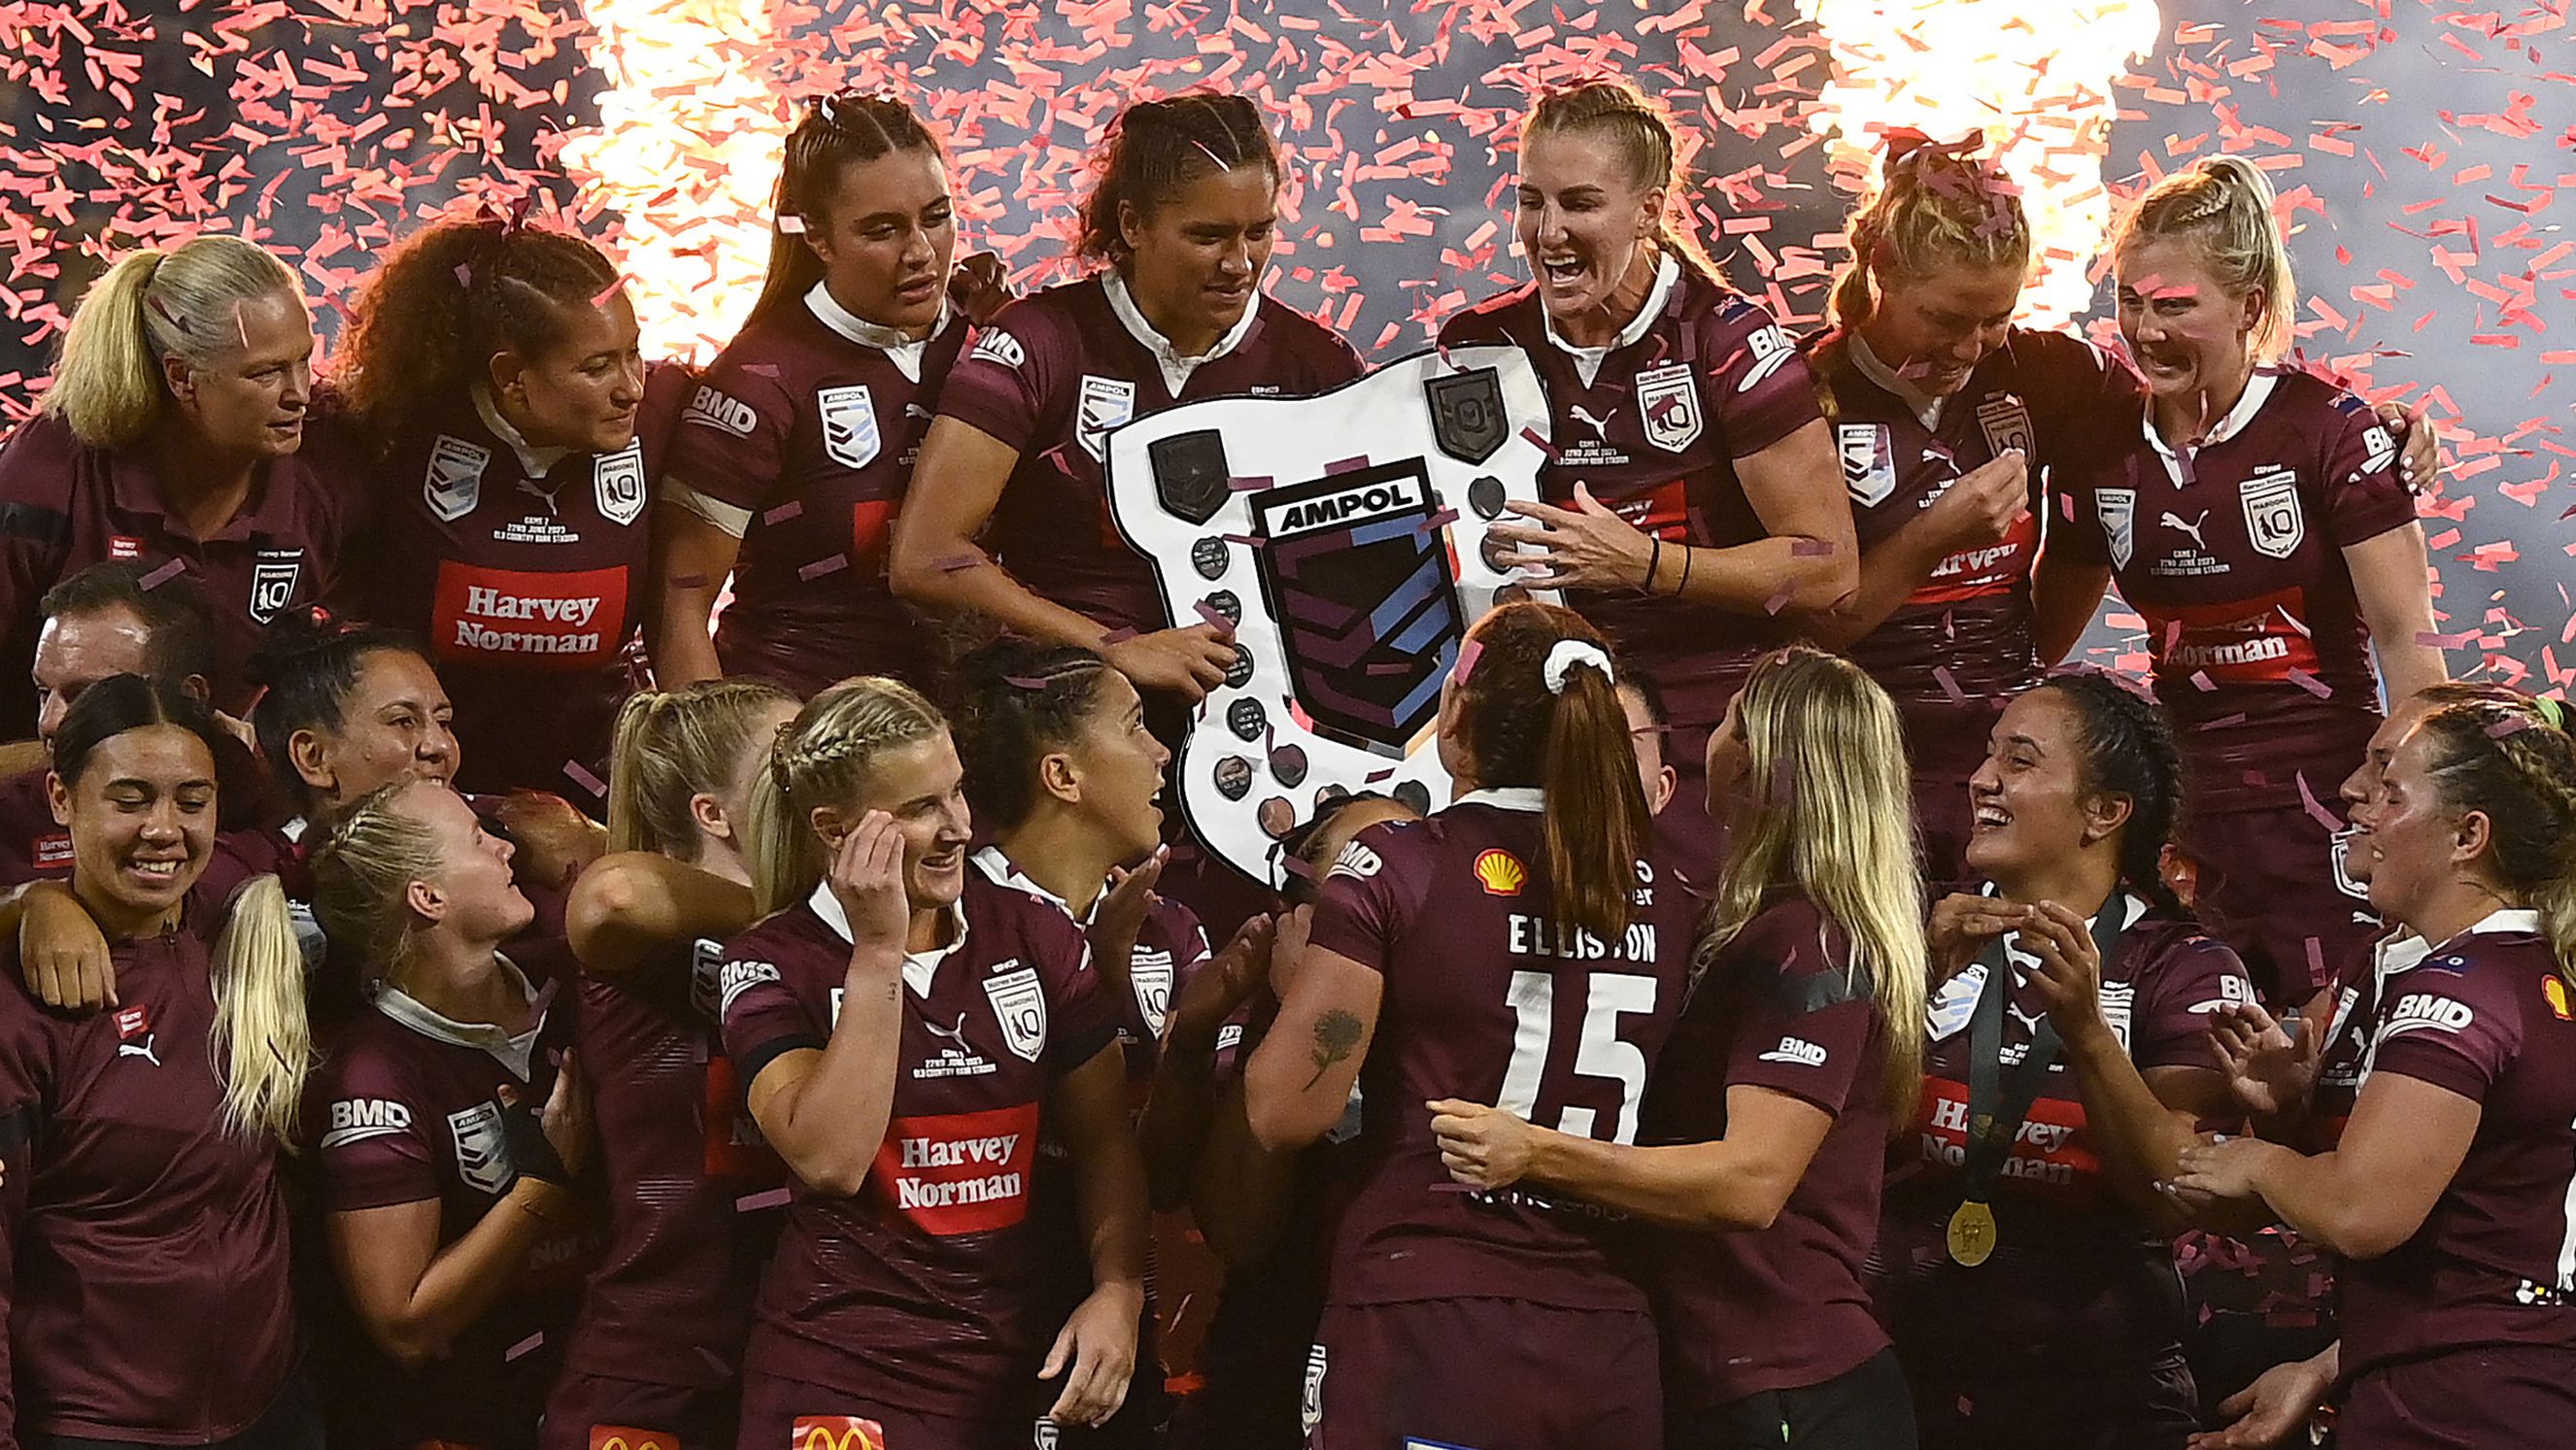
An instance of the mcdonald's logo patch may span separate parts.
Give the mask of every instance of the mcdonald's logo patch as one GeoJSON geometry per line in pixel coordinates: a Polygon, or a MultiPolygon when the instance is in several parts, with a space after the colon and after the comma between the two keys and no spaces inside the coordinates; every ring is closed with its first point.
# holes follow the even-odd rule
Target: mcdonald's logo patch
{"type": "Polygon", "coordinates": [[[681,1443],[676,1436],[662,1431],[615,1425],[593,1424],[589,1429],[588,1450],[681,1450],[681,1443]]]}
{"type": "Polygon", "coordinates": [[[876,1421],[850,1416],[799,1416],[793,1422],[789,1450],[887,1450],[883,1428],[876,1421]]]}
{"type": "Polygon", "coordinates": [[[1526,867],[1517,857],[1502,849],[1489,849],[1481,854],[1474,863],[1473,872],[1481,886],[1488,895],[1508,897],[1519,895],[1527,879],[1526,867]]]}

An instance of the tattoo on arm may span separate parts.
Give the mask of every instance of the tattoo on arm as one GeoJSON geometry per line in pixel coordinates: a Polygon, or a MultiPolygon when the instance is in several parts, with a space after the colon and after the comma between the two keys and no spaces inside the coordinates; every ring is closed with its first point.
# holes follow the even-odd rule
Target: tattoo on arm
{"type": "Polygon", "coordinates": [[[1305,1087],[1312,1088],[1329,1069],[1350,1057],[1355,1050],[1362,1035],[1363,1025],[1357,1015],[1347,1010],[1336,1008],[1325,1013],[1315,1024],[1312,1057],[1316,1070],[1305,1087]]]}

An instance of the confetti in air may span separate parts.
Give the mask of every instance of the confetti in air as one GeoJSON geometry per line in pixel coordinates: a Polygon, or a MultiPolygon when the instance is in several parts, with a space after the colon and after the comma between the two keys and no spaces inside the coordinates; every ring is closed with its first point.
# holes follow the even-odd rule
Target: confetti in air
{"type": "Polygon", "coordinates": [[[1956,141],[1980,130],[2019,185],[2039,256],[2035,279],[2023,299],[2026,319],[2036,325],[2059,325],[2091,308],[2095,289],[2088,271],[2115,214],[2103,170],[2118,106],[2116,84],[2157,42],[2161,16],[2152,0],[1798,0],[1799,13],[1817,22],[1830,46],[1833,69],[1808,122],[1831,133],[1835,160],[1875,172],[1886,129],[1909,126],[1939,141],[1956,141]]]}
{"type": "Polygon", "coordinates": [[[599,125],[578,129],[561,151],[565,171],[579,184],[585,206],[607,208],[622,217],[618,240],[629,290],[648,352],[708,362],[747,317],[767,265],[770,235],[767,222],[788,123],[781,117],[786,105],[767,82],[773,20],[765,0],[589,0],[586,12],[600,39],[592,55],[611,85],[599,95],[599,125]]]}

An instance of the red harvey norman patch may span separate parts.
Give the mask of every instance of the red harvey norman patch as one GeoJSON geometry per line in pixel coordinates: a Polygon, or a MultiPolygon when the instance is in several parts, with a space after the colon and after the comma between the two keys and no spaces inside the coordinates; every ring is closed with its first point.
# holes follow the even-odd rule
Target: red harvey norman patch
{"type": "Polygon", "coordinates": [[[2037,516],[2027,513],[2012,526],[2001,540],[1983,547],[1954,553],[1945,558],[1907,599],[1910,605],[1951,604],[2011,592],[2027,577],[2039,540],[2040,528],[2037,516]]]}
{"type": "Polygon", "coordinates": [[[748,1110],[733,1061],[724,1055],[710,1055],[706,1064],[704,1096],[702,1108],[704,1170],[710,1178],[772,1186],[786,1182],[787,1169],[764,1139],[748,1110]]]}
{"type": "Polygon", "coordinates": [[[32,865],[39,870],[53,870],[71,867],[74,861],[74,851],[71,839],[67,832],[58,832],[38,837],[33,843],[32,865]]]}
{"type": "Polygon", "coordinates": [[[113,1018],[121,1043],[150,1038],[152,1032],[149,1007],[143,1003],[121,1008],[115,1012],[113,1018]]]}
{"type": "Polygon", "coordinates": [[[853,505],[852,560],[872,563],[884,559],[888,551],[892,506],[887,500],[857,502],[853,505]]]}
{"type": "Polygon", "coordinates": [[[868,1177],[878,1200],[924,1233],[943,1237],[1014,1226],[1025,1218],[1039,1126],[1039,1106],[1034,1102],[978,1112],[894,1118],[868,1177]]]}
{"type": "Polygon", "coordinates": [[[611,663],[624,645],[629,571],[624,566],[562,573],[542,573],[476,567],[451,560],[441,562],[434,596],[431,632],[434,657],[441,662],[459,661],[526,670],[563,671],[593,668],[611,663]]]}
{"type": "Polygon", "coordinates": [[[881,1424],[873,1420],[849,1416],[800,1416],[793,1419],[788,1450],[888,1450],[881,1424]]]}
{"type": "Polygon", "coordinates": [[[2287,682],[2292,667],[2314,676],[2323,669],[2313,642],[2303,628],[2304,591],[2295,587],[2247,600],[2203,605],[2137,605],[2148,626],[2149,646],[2158,659],[2158,673],[2171,677],[2205,673],[2212,682],[2226,684],[2267,684],[2287,682]]]}
{"type": "Polygon", "coordinates": [[[144,549],[143,540],[137,536],[111,535],[108,542],[108,557],[110,561],[126,561],[137,560],[143,557],[144,549]]]}
{"type": "MultiPolygon", "coordinates": [[[[2021,1124],[2000,1176],[2017,1182],[2014,1192],[2074,1205],[2094,1203],[2102,1193],[2100,1160],[2085,1137],[2086,1115],[2081,1102],[2042,1097],[2034,1102],[2021,1124]]],[[[1969,1120],[1969,1094],[1965,1085],[1945,1078],[1927,1077],[1916,1127],[1923,1159],[1961,1170],[1964,1164],[1969,1120]]]]}

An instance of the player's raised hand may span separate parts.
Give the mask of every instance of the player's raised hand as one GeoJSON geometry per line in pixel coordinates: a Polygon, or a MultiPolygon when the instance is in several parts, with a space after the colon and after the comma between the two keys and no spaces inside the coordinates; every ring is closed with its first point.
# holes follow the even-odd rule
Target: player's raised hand
{"type": "Polygon", "coordinates": [[[900,830],[890,813],[872,809],[840,840],[827,875],[828,884],[849,922],[855,955],[863,953],[878,961],[889,960],[899,967],[909,926],[909,907],[904,878],[905,844],[900,830]]]}
{"type": "MultiPolygon", "coordinates": [[[[1495,523],[1488,533],[1522,548],[1517,561],[1526,574],[1522,582],[1531,588],[1646,589],[1654,542],[1593,496],[1586,485],[1577,484],[1573,510],[1521,500],[1506,501],[1505,508],[1534,522],[1526,524],[1495,523]]],[[[1678,578],[1678,573],[1668,567],[1666,578],[1678,578]]]]}
{"type": "Polygon", "coordinates": [[[1491,1190],[1508,1187],[1526,1174],[1530,1163],[1535,1131],[1524,1119],[1502,1109],[1462,1100],[1431,1100],[1425,1105],[1432,1114],[1431,1126],[1444,1167],[1455,1181],[1476,1189],[1491,1190]]]}
{"type": "Polygon", "coordinates": [[[1979,548],[1999,542],[2028,512],[2028,470],[2024,455],[2017,449],[2008,450],[1953,482],[1927,511],[1938,534],[1953,549],[1979,548]]]}
{"type": "Polygon", "coordinates": [[[1123,674],[1140,690],[1157,690],[1180,694],[1194,704],[1223,681],[1236,656],[1231,633],[1209,623],[1134,635],[1099,647],[1103,660],[1123,674]]]}
{"type": "Polygon", "coordinates": [[[2229,1090],[2239,1107],[2253,1117],[2273,1117],[2303,1104],[2314,1083],[2322,1053],[2322,1034],[2313,1020],[2301,1015],[2285,1026],[2256,1002],[2229,1002],[2209,1013],[2209,1036],[2216,1062],[2227,1078],[2229,1090]]]}

